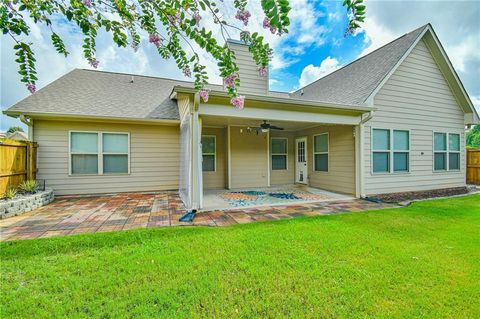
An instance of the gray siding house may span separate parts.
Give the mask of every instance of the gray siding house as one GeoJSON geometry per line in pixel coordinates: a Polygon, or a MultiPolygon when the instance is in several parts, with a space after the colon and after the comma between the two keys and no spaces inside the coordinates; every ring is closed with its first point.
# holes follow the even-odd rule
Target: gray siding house
{"type": "Polygon", "coordinates": [[[292,93],[273,92],[268,90],[268,78],[260,77],[246,45],[232,40],[230,44],[235,51],[242,81],[241,93],[246,96],[245,108],[241,111],[232,107],[222,85],[212,85],[208,102],[201,101],[192,83],[161,78],[77,69],[67,74],[3,112],[10,116],[19,117],[30,126],[29,138],[38,142],[38,178],[43,179],[58,195],[164,190],[178,190],[187,208],[202,208],[204,190],[258,187],[298,183],[325,190],[357,196],[461,187],[466,185],[465,138],[465,125],[477,124],[479,119],[471,101],[431,26],[425,25],[397,39],[330,74],[292,93]],[[265,121],[284,130],[257,129],[265,121]]]}

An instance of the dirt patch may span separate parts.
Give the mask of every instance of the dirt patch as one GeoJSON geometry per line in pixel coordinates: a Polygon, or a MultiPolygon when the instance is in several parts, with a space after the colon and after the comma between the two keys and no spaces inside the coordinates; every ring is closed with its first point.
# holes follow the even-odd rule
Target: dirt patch
{"type": "Polygon", "coordinates": [[[467,187],[458,187],[452,188],[431,190],[425,191],[407,192],[393,193],[385,194],[381,194],[369,196],[371,198],[379,199],[382,201],[389,203],[396,203],[400,202],[413,200],[433,198],[438,197],[446,197],[455,195],[466,194],[469,192],[467,187]]]}

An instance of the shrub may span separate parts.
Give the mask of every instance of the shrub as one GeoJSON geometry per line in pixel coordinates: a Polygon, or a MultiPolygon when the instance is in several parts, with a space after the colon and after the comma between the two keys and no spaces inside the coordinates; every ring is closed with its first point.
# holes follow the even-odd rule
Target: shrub
{"type": "Polygon", "coordinates": [[[18,186],[19,190],[23,193],[35,194],[38,191],[39,187],[39,186],[35,180],[29,180],[23,182],[18,186]]]}
{"type": "Polygon", "coordinates": [[[15,197],[17,193],[17,189],[12,187],[11,187],[7,189],[4,195],[6,199],[10,199],[15,197]]]}

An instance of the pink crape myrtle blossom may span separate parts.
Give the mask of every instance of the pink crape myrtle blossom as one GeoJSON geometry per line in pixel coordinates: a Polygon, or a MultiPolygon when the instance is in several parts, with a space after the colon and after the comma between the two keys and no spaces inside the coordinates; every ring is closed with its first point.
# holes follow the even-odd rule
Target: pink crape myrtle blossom
{"type": "Polygon", "coordinates": [[[27,84],[26,85],[27,88],[31,93],[32,94],[36,92],[36,88],[35,84],[31,83],[29,83],[27,84]]]}
{"type": "Polygon", "coordinates": [[[258,71],[260,76],[262,77],[266,77],[268,73],[268,71],[267,67],[263,66],[259,68],[258,71]]]}
{"type": "Polygon", "coordinates": [[[246,27],[248,25],[248,21],[251,15],[249,11],[244,9],[240,10],[238,10],[235,16],[235,18],[243,22],[243,23],[246,27]]]}
{"type": "Polygon", "coordinates": [[[199,91],[199,94],[205,104],[207,101],[208,103],[209,95],[210,90],[205,88],[204,88],[199,91]]]}
{"type": "Polygon", "coordinates": [[[224,78],[224,83],[228,86],[226,87],[235,88],[235,86],[236,88],[235,81],[238,77],[238,74],[236,73],[234,73],[224,78]]]}
{"type": "Polygon", "coordinates": [[[270,23],[270,21],[266,16],[263,22],[263,28],[266,29],[270,29],[271,33],[274,34],[276,33],[277,29],[271,26],[270,23]]]}
{"type": "Polygon", "coordinates": [[[149,33],[149,42],[154,44],[157,48],[159,48],[161,44],[161,40],[159,34],[155,33],[151,33],[150,35],[149,33]]]}
{"type": "Polygon", "coordinates": [[[167,18],[171,24],[177,24],[175,23],[180,22],[181,18],[180,13],[176,13],[173,15],[167,15],[167,18]]]}
{"type": "Polygon", "coordinates": [[[83,0],[82,2],[84,6],[89,7],[91,7],[91,0],[83,0]]]}
{"type": "Polygon", "coordinates": [[[236,108],[241,110],[242,109],[244,108],[244,103],[245,97],[243,96],[239,96],[231,99],[230,103],[236,107],[236,108]]]}
{"type": "Polygon", "coordinates": [[[196,10],[193,14],[193,16],[192,16],[195,21],[196,21],[196,25],[199,26],[200,20],[203,18],[199,15],[201,14],[197,11],[196,10]]]}
{"type": "Polygon", "coordinates": [[[192,75],[192,74],[191,70],[189,66],[185,66],[182,71],[184,75],[184,76],[189,77],[193,76],[192,75]]]}
{"type": "Polygon", "coordinates": [[[93,59],[89,60],[89,64],[94,68],[96,69],[96,67],[97,69],[100,62],[95,58],[91,58],[93,59]]]}

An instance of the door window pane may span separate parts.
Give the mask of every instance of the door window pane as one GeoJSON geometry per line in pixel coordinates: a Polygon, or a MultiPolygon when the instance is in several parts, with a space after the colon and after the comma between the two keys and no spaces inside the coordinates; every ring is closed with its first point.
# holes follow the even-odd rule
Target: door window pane
{"type": "Polygon", "coordinates": [[[215,171],[215,159],[214,155],[203,155],[203,159],[202,166],[203,171],[215,171]]]}
{"type": "Polygon", "coordinates": [[[275,154],[286,154],[287,152],[287,140],[282,138],[283,139],[273,138],[272,141],[272,153],[275,154]]]}
{"type": "Polygon", "coordinates": [[[397,172],[406,172],[409,170],[408,163],[409,154],[405,152],[395,152],[394,155],[394,165],[393,163],[394,171],[397,172]]]}
{"type": "Polygon", "coordinates": [[[449,169],[452,170],[459,170],[460,168],[460,153],[449,153],[449,169]]]}
{"type": "Polygon", "coordinates": [[[215,152],[215,137],[213,136],[204,136],[201,138],[202,148],[202,153],[205,154],[214,154],[215,152]]]}
{"type": "Polygon", "coordinates": [[[441,151],[446,150],[446,134],[444,133],[434,133],[434,150],[437,151],[441,151]]]}
{"type": "Polygon", "coordinates": [[[409,150],[409,131],[400,131],[394,130],[393,134],[394,140],[394,150],[409,150]]]}
{"type": "Polygon", "coordinates": [[[318,171],[328,171],[328,154],[315,154],[315,170],[318,171]]]}
{"type": "Polygon", "coordinates": [[[117,134],[103,133],[103,152],[112,153],[128,153],[128,134],[117,134]]]}
{"type": "Polygon", "coordinates": [[[72,154],[71,164],[72,174],[98,174],[98,155],[93,155],[89,154],[85,155],[81,154],[72,154]]]}
{"type": "Polygon", "coordinates": [[[460,151],[460,135],[458,134],[449,134],[449,151],[460,151]]]}
{"type": "Polygon", "coordinates": [[[434,156],[434,169],[437,170],[446,170],[446,153],[435,153],[434,156]]]}
{"type": "Polygon", "coordinates": [[[374,153],[373,154],[373,171],[374,173],[385,172],[389,172],[389,166],[390,154],[387,152],[376,152],[374,153]]]}
{"type": "Polygon", "coordinates": [[[103,172],[106,173],[128,173],[128,155],[110,155],[104,154],[103,157],[103,172]]]}
{"type": "Polygon", "coordinates": [[[80,153],[97,153],[98,149],[98,135],[99,134],[95,133],[75,132],[71,132],[71,140],[70,144],[71,148],[71,152],[80,153]]]}
{"type": "Polygon", "coordinates": [[[283,170],[287,169],[287,159],[286,155],[272,155],[272,170],[283,170]]]}
{"type": "Polygon", "coordinates": [[[328,134],[321,134],[323,135],[318,135],[314,137],[314,152],[328,152],[328,134]]]}
{"type": "Polygon", "coordinates": [[[373,129],[373,149],[376,150],[389,150],[390,148],[390,131],[385,129],[373,129]]]}

